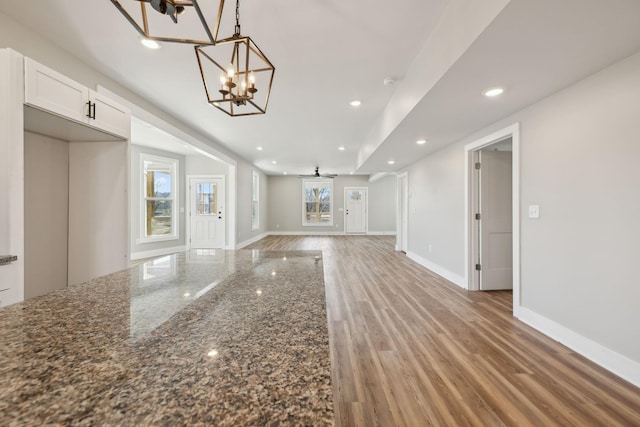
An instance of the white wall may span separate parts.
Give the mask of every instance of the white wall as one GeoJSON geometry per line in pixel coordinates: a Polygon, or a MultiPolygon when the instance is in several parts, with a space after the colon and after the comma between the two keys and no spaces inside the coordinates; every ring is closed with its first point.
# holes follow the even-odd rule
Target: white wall
{"type": "Polygon", "coordinates": [[[202,155],[190,155],[185,157],[185,175],[228,175],[229,167],[224,163],[202,155]]]}
{"type": "Polygon", "coordinates": [[[268,229],[268,222],[269,214],[268,207],[272,203],[267,191],[271,178],[250,164],[244,161],[239,161],[237,167],[237,223],[236,221],[237,230],[236,241],[238,246],[243,246],[247,243],[263,235],[268,229]],[[254,170],[259,173],[260,179],[260,192],[259,196],[260,214],[260,226],[258,230],[252,230],[251,210],[252,200],[252,174],[254,170]]]}
{"type": "Polygon", "coordinates": [[[521,290],[522,318],[636,384],[640,384],[640,287],[635,266],[640,255],[639,197],[640,169],[637,165],[640,154],[640,52],[408,167],[411,197],[409,204],[409,250],[456,275],[464,276],[465,255],[464,226],[464,145],[520,121],[521,163],[521,290]],[[527,219],[527,205],[540,205],[540,220],[527,219]],[[426,248],[432,242],[432,253],[426,248]]]}
{"type": "Polygon", "coordinates": [[[185,209],[185,175],[186,165],[185,156],[177,154],[135,145],[131,145],[131,149],[130,168],[131,172],[130,177],[131,181],[130,188],[130,223],[131,231],[130,242],[132,258],[137,258],[141,256],[148,256],[164,249],[170,249],[179,250],[185,246],[185,213],[179,210],[185,209]],[[154,155],[178,160],[178,180],[177,184],[178,192],[178,205],[176,208],[179,216],[178,229],[178,239],[155,242],[138,243],[137,240],[142,237],[141,221],[140,223],[142,206],[141,202],[142,192],[142,174],[140,160],[140,156],[142,153],[154,155]]]}
{"type": "Polygon", "coordinates": [[[368,223],[368,229],[369,233],[375,233],[394,234],[396,231],[396,207],[395,209],[397,190],[396,175],[389,175],[373,182],[368,183],[369,210],[368,223]]]}
{"type": "Polygon", "coordinates": [[[464,276],[464,220],[464,165],[463,145],[458,144],[454,146],[437,152],[409,168],[408,189],[409,193],[408,220],[408,255],[414,254],[427,259],[442,269],[440,273],[449,278],[464,276]],[[431,253],[428,249],[431,244],[431,253]]]}
{"type": "Polygon", "coordinates": [[[396,196],[395,177],[386,177],[374,182],[369,182],[369,176],[354,175],[352,176],[338,176],[333,180],[334,202],[333,210],[334,220],[334,226],[302,226],[302,180],[293,176],[271,176],[269,180],[269,221],[268,228],[271,232],[324,233],[344,233],[344,212],[339,210],[344,208],[344,187],[367,187],[369,199],[369,232],[395,232],[395,202],[396,196]]]}

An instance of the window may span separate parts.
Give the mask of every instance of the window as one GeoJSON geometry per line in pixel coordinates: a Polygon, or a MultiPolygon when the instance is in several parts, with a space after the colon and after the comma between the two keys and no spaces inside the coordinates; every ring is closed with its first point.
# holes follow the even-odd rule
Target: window
{"type": "Polygon", "coordinates": [[[333,207],[333,182],[329,180],[324,180],[311,179],[302,181],[302,210],[303,214],[302,223],[303,226],[333,226],[333,221],[332,209],[333,207]]]}
{"type": "Polygon", "coordinates": [[[143,207],[141,211],[142,215],[141,242],[174,239],[178,237],[176,204],[177,200],[177,174],[178,160],[141,154],[142,184],[142,196],[143,207]]]}
{"type": "Polygon", "coordinates": [[[259,215],[260,217],[259,208],[259,185],[260,177],[258,173],[254,170],[252,173],[252,203],[251,210],[252,230],[259,230],[259,215]]]}

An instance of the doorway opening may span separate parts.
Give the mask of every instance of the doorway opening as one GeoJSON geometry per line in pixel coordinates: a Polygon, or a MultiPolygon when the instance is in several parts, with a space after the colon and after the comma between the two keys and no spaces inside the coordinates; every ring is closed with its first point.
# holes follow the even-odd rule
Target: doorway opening
{"type": "Polygon", "coordinates": [[[520,219],[519,214],[519,126],[516,124],[465,146],[466,162],[466,216],[465,233],[467,245],[466,250],[466,282],[469,290],[484,290],[513,289],[513,301],[514,313],[518,309],[520,301],[519,276],[520,267],[519,240],[520,219]]]}

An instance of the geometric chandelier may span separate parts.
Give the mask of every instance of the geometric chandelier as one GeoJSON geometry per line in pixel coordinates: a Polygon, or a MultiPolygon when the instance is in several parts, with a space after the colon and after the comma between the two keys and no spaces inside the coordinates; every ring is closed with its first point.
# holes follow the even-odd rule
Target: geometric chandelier
{"type": "Polygon", "coordinates": [[[194,44],[211,44],[215,43],[224,4],[224,0],[126,0],[125,7],[117,0],[110,0],[114,5],[144,38],[161,42],[172,42],[194,44]],[[204,16],[215,16],[216,20],[210,27],[204,16]]]}
{"type": "Polygon", "coordinates": [[[205,44],[195,46],[195,51],[208,103],[231,116],[241,116],[261,114],[265,113],[269,99],[275,68],[250,37],[241,35],[239,19],[239,0],[236,0],[236,22],[234,34],[228,38],[215,41],[215,45],[205,44]]]}

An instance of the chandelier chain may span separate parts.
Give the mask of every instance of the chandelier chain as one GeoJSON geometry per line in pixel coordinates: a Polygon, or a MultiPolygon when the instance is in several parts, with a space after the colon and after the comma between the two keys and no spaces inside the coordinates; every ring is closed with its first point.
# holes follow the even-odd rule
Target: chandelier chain
{"type": "Polygon", "coordinates": [[[236,0],[236,33],[239,34],[240,34],[240,27],[239,20],[240,16],[239,9],[239,0],[236,0]]]}

